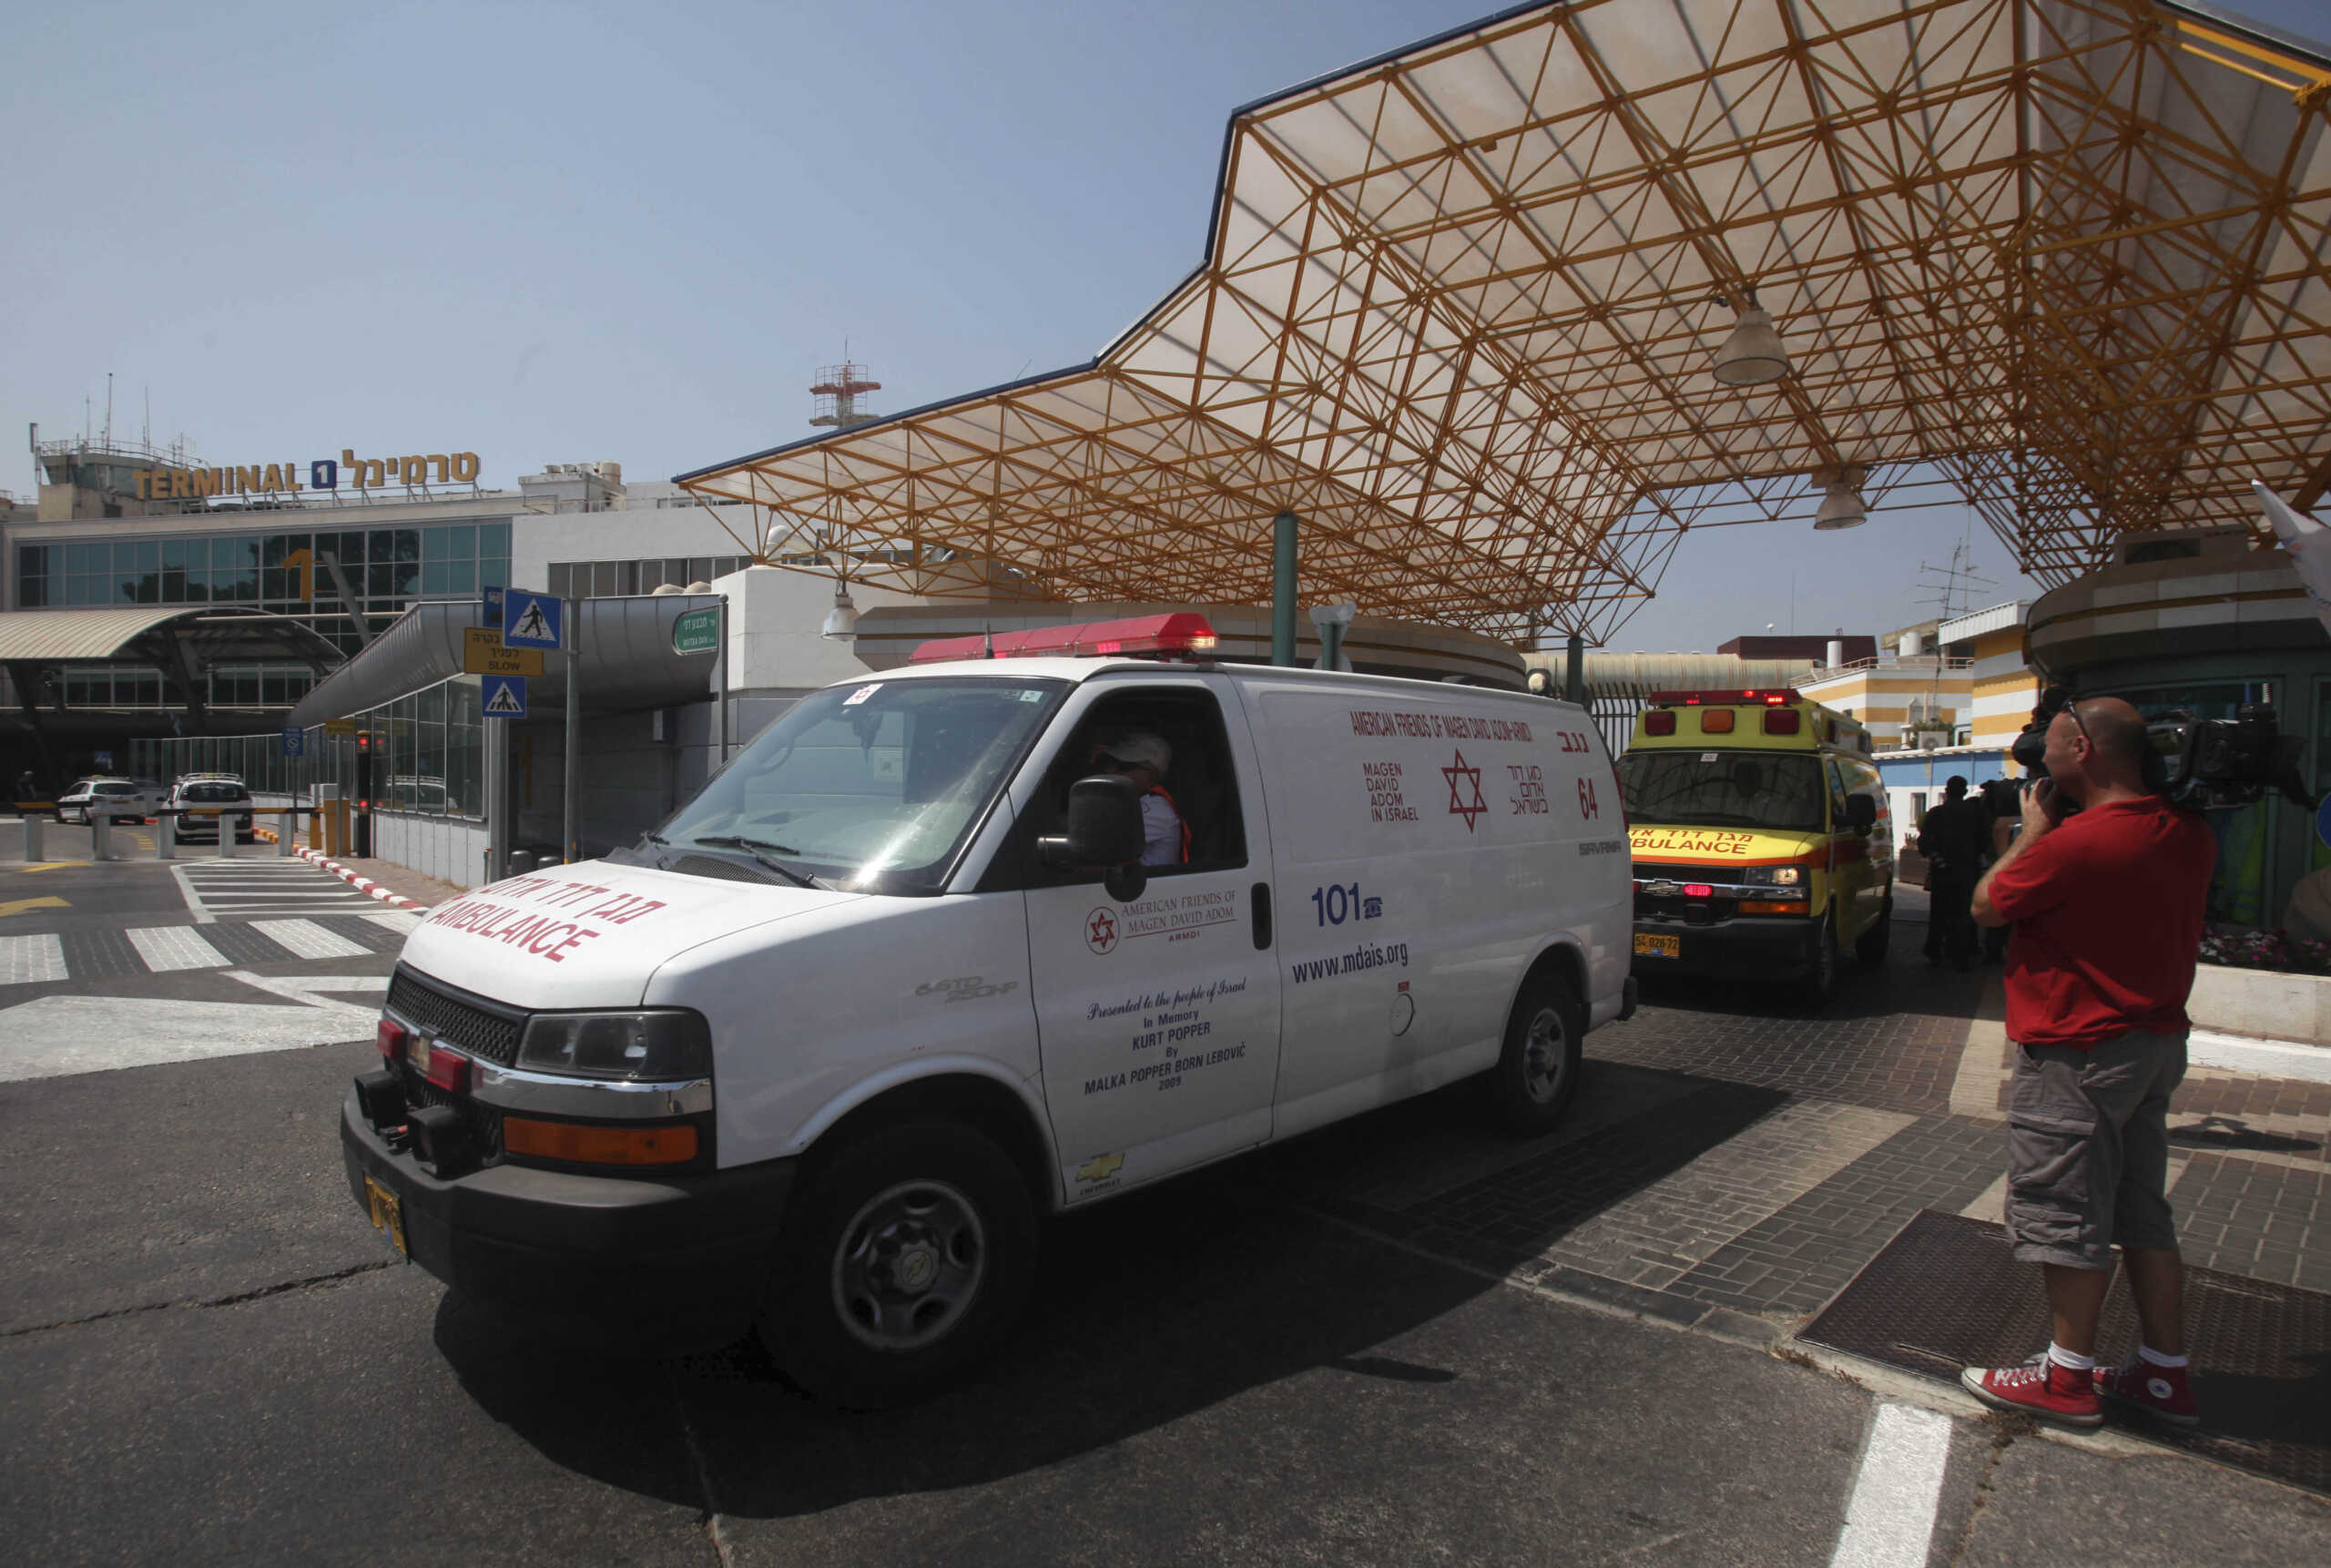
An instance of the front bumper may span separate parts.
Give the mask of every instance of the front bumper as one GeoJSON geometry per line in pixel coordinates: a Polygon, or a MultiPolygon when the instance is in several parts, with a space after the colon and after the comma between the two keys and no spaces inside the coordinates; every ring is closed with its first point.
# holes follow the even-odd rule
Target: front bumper
{"type": "Polygon", "coordinates": [[[1681,955],[1674,958],[1634,953],[1631,971],[1637,977],[1676,974],[1724,979],[1786,980],[1802,977],[1814,968],[1820,920],[1803,916],[1736,916],[1700,925],[1678,921],[1637,919],[1633,925],[1634,934],[1677,938],[1681,955]]]}
{"type": "Polygon", "coordinates": [[[706,1175],[642,1178],[599,1176],[504,1163],[445,1181],[431,1172],[408,1150],[397,1150],[363,1118],[351,1088],[343,1106],[341,1130],[345,1171],[359,1210],[367,1210],[367,1176],[398,1198],[410,1257],[450,1287],[494,1307],[537,1317],[578,1320],[637,1337],[641,1347],[657,1351],[727,1343],[749,1326],[774,1258],[776,1236],[799,1162],[780,1159],[706,1175]]]}

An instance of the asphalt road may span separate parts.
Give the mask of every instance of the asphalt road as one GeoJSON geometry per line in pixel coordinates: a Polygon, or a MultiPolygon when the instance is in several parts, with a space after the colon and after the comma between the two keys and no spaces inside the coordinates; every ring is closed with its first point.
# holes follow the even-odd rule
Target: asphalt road
{"type": "MultiPolygon", "coordinates": [[[[581,1348],[484,1314],[395,1258],[351,1203],[336,1151],[337,1103],[371,1047],[348,1042],[0,1081],[0,1562],[33,1563],[1421,1563],[1827,1564],[1854,1511],[1853,1561],[1929,1563],[2316,1563],[2331,1546],[2331,1509],[2281,1487],[2121,1441],[2075,1447],[1927,1409],[1949,1400],[1787,1360],[1770,1327],[1734,1317],[1686,1332],[1501,1280],[1340,1219],[1320,1194],[1384,1192],[1470,1163],[1488,1171],[1580,1148],[1685,1096],[1646,1069],[1598,1067],[1569,1126],[1537,1150],[1482,1132],[1461,1095],[1444,1095],[1052,1225],[1037,1305],[996,1365],[972,1384],[926,1407],[870,1418],[820,1410],[785,1389],[749,1349],[663,1361],[651,1346],[581,1348]],[[1927,1420],[1930,1466],[1864,1463],[1870,1442],[1927,1420]]],[[[386,969],[380,954],[245,968],[288,989],[249,1005],[301,1009],[299,976],[341,966],[349,981],[386,969]]],[[[108,885],[147,919],[151,888],[76,882],[76,917],[110,913],[108,885]]],[[[0,870],[0,902],[53,873],[0,870]]],[[[169,984],[244,985],[215,973],[169,984]]]]}

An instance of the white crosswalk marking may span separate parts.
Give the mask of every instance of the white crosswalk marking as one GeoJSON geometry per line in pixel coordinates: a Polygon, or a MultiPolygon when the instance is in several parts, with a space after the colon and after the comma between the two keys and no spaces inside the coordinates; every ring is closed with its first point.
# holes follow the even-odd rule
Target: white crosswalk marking
{"type": "Polygon", "coordinates": [[[158,972],[184,970],[224,967],[229,962],[189,926],[131,929],[125,933],[150,972],[158,972]]]}
{"type": "Polygon", "coordinates": [[[10,984],[60,981],[67,978],[61,939],[56,934],[0,937],[0,983],[10,984]]]}
{"type": "Polygon", "coordinates": [[[412,911],[381,911],[361,917],[370,922],[400,935],[407,935],[418,929],[422,922],[422,916],[412,911]]]}
{"type": "Polygon", "coordinates": [[[378,903],[355,888],[298,859],[255,859],[245,860],[189,860],[172,867],[188,905],[198,923],[212,923],[219,919],[365,912],[378,908],[378,903]]]}
{"type": "Polygon", "coordinates": [[[319,959],[366,955],[371,950],[340,936],[305,919],[251,921],[252,927],[301,958],[319,959]]]}

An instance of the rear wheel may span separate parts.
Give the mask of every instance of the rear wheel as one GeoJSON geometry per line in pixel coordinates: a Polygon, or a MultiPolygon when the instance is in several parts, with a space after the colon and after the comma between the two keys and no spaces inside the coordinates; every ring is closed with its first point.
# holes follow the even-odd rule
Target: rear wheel
{"type": "Polygon", "coordinates": [[[768,1302],[757,1327],[774,1360],[791,1380],[816,1398],[849,1408],[884,1408],[925,1399],[972,1367],[1009,1329],[1033,1280],[1037,1246],[1035,1209],[1020,1172],[991,1140],[953,1122],[917,1121],[878,1130],[855,1140],[810,1174],[782,1230],[768,1302]]]}
{"type": "Polygon", "coordinates": [[[1892,900],[1890,893],[1884,900],[1878,920],[1855,940],[1855,954],[1862,963],[1872,966],[1881,965],[1887,957],[1890,943],[1890,923],[1892,900]]]}
{"type": "Polygon", "coordinates": [[[1568,979],[1552,964],[1543,964],[1526,980],[1511,1015],[1501,1057],[1484,1079],[1491,1114],[1501,1125],[1518,1135],[1537,1136],[1554,1128],[1576,1091],[1581,1071],[1585,1011],[1568,979]]]}
{"type": "Polygon", "coordinates": [[[1820,917],[1811,966],[1798,983],[1799,997],[1807,1007],[1817,1008],[1826,1005],[1835,994],[1838,963],[1838,951],[1833,910],[1820,917]]]}

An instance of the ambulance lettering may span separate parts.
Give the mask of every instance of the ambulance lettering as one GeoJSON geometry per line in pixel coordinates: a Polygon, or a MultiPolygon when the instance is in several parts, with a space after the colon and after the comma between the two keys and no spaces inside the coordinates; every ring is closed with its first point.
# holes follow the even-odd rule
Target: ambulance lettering
{"type": "Polygon", "coordinates": [[[564,962],[567,953],[605,933],[585,921],[619,926],[667,907],[664,901],[616,892],[606,886],[537,877],[507,879],[484,890],[495,897],[465,896],[438,908],[426,918],[424,924],[497,942],[555,962],[564,962]],[[538,912],[541,908],[559,911],[556,916],[538,912]]]}
{"type": "Polygon", "coordinates": [[[1714,856],[1745,858],[1750,855],[1756,835],[1750,832],[1660,827],[1634,830],[1630,836],[1633,850],[1637,854],[1662,852],[1681,852],[1714,856]]]}

